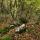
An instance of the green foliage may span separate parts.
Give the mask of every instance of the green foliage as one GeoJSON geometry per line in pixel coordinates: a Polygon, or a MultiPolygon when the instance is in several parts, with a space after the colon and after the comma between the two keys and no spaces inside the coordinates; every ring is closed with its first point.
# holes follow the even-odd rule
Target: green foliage
{"type": "Polygon", "coordinates": [[[2,40],[12,40],[10,36],[6,35],[2,37],[2,40]]]}
{"type": "Polygon", "coordinates": [[[5,28],[4,29],[0,29],[0,33],[5,33],[9,31],[9,29],[5,28]]]}
{"type": "MultiPolygon", "coordinates": [[[[18,22],[18,24],[21,24],[20,21],[24,23],[24,20],[25,22],[29,21],[29,17],[31,19],[32,15],[34,18],[36,15],[35,15],[35,11],[36,11],[36,3],[38,2],[36,0],[26,0],[26,1],[25,0],[20,0],[20,1],[18,0],[18,1],[16,0],[14,1],[14,4],[12,4],[12,0],[10,0],[10,2],[9,2],[9,6],[7,4],[8,8],[7,9],[5,8],[6,5],[5,6],[4,5],[2,10],[3,10],[3,13],[5,13],[6,14],[7,13],[8,14],[8,13],[11,14],[12,18],[15,19],[18,22]],[[30,2],[30,4],[28,4],[30,2]],[[28,2],[28,3],[27,3],[28,2]],[[34,16],[35,15],[35,16],[34,16]]],[[[8,0],[9,1],[9,0],[8,0]]]]}

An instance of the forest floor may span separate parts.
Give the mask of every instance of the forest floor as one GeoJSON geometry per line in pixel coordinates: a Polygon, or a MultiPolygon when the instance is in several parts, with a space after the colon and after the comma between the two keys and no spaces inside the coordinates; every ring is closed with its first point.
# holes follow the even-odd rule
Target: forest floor
{"type": "MultiPolygon", "coordinates": [[[[6,27],[3,28],[3,26],[7,25],[4,23],[5,24],[1,23],[0,24],[0,40],[40,40],[40,23],[31,24],[31,23],[32,22],[26,24],[26,32],[25,30],[23,31],[21,30],[20,32],[16,33],[15,34],[15,29],[13,28],[9,29],[11,28],[4,28],[6,27]],[[1,29],[2,27],[3,29],[1,29]],[[13,29],[14,29],[14,30],[13,31],[13,29]]],[[[15,28],[17,28],[16,26],[15,28]]]]}

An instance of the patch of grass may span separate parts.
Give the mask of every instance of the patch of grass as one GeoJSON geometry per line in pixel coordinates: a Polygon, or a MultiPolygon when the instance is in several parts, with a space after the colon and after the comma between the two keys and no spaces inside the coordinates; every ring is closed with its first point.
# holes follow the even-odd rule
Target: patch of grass
{"type": "Polygon", "coordinates": [[[9,31],[8,29],[4,28],[5,29],[0,29],[0,33],[5,33],[9,31]]]}
{"type": "Polygon", "coordinates": [[[2,40],[12,40],[10,36],[6,35],[2,37],[2,40]]]}

